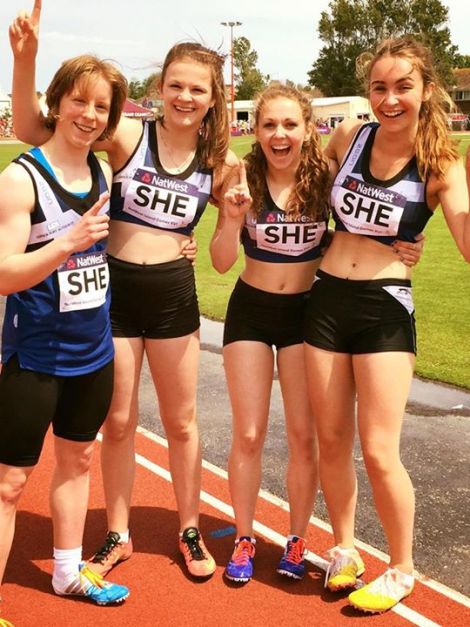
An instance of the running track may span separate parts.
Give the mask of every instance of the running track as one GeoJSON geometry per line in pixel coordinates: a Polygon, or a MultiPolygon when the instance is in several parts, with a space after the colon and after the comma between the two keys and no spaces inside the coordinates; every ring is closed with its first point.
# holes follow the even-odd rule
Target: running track
{"type": "MultiPolygon", "coordinates": [[[[263,492],[256,514],[257,549],[255,579],[243,588],[223,580],[223,569],[233,545],[233,521],[225,472],[204,463],[200,526],[218,565],[215,575],[208,581],[194,582],[185,574],[176,541],[178,522],[170,480],[165,440],[140,428],[136,441],[138,464],[131,522],[135,552],[132,559],[118,566],[108,578],[131,588],[131,595],[123,605],[115,607],[99,607],[81,599],[56,597],[51,590],[52,554],[52,534],[48,504],[48,486],[53,462],[51,437],[47,438],[43,456],[24,493],[18,514],[15,540],[3,587],[2,617],[9,619],[17,627],[139,626],[248,627],[286,625],[290,627],[309,625],[340,626],[366,623],[391,627],[406,625],[463,627],[470,625],[470,599],[431,581],[417,583],[414,594],[393,611],[381,616],[364,615],[350,608],[345,597],[332,594],[323,588],[322,557],[332,544],[329,528],[321,522],[312,518],[307,539],[308,546],[316,553],[310,553],[308,574],[301,583],[288,580],[274,573],[288,529],[287,505],[282,501],[263,492]]],[[[88,556],[101,543],[106,526],[97,449],[92,472],[92,487],[83,554],[88,556]]],[[[361,545],[367,568],[364,580],[369,580],[384,569],[383,555],[371,548],[361,545]]]]}

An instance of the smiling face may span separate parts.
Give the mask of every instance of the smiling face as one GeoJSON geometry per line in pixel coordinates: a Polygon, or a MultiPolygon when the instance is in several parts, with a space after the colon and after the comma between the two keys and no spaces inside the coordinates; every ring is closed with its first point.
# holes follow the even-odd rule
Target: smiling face
{"type": "Polygon", "coordinates": [[[280,96],[266,101],[261,108],[255,131],[257,139],[262,149],[268,163],[268,168],[279,170],[291,168],[295,170],[300,163],[302,144],[310,138],[310,128],[304,120],[301,107],[298,101],[287,97],[280,96]]]}
{"type": "Polygon", "coordinates": [[[399,56],[383,56],[376,61],[371,70],[370,77],[370,100],[372,109],[377,119],[381,125],[392,130],[413,129],[417,127],[420,112],[423,101],[427,100],[431,93],[432,85],[425,90],[421,74],[407,58],[399,56]]]}
{"type": "Polygon", "coordinates": [[[78,79],[70,92],[65,94],[60,101],[55,131],[63,134],[67,140],[79,147],[88,147],[100,137],[107,128],[112,96],[112,88],[108,81],[100,76],[78,79]]]}
{"type": "Polygon", "coordinates": [[[182,59],[171,62],[165,73],[161,90],[161,95],[163,100],[165,125],[198,129],[209,109],[214,106],[212,83],[212,72],[210,66],[190,59],[182,59]]]}

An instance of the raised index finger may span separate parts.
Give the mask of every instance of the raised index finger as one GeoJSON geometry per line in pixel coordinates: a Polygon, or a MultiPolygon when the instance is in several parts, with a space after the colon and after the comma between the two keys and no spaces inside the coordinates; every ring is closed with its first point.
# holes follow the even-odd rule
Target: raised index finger
{"type": "Polygon", "coordinates": [[[242,159],[239,164],[239,184],[247,186],[247,181],[246,166],[244,160],[242,159]]]}
{"type": "Polygon", "coordinates": [[[106,193],[102,194],[98,200],[86,213],[86,214],[90,216],[94,216],[98,215],[103,206],[104,206],[109,199],[110,195],[107,191],[106,193]]]}
{"type": "Polygon", "coordinates": [[[34,3],[31,15],[31,19],[34,24],[39,24],[41,11],[42,7],[42,0],[35,0],[34,3]]]}

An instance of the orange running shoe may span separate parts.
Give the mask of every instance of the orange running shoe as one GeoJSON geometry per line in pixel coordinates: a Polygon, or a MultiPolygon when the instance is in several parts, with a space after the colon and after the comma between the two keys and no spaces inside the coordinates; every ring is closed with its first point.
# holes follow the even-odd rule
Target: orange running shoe
{"type": "Polygon", "coordinates": [[[126,542],[122,542],[118,532],[109,531],[107,535],[105,542],[101,548],[86,562],[87,568],[103,577],[117,564],[130,558],[133,551],[133,547],[131,538],[126,542]]]}
{"type": "Polygon", "coordinates": [[[184,530],[182,535],[179,540],[179,548],[184,557],[187,569],[192,576],[204,578],[210,576],[215,572],[216,566],[215,561],[207,549],[199,531],[196,527],[189,527],[184,530]]]}

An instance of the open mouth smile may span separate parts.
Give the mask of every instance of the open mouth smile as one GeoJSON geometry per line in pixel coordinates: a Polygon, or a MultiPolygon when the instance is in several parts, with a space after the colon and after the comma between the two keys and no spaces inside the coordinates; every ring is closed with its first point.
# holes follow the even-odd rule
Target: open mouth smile
{"type": "Polygon", "coordinates": [[[80,124],[75,122],[75,126],[81,131],[89,134],[96,130],[94,129],[96,128],[88,126],[80,124]]]}

